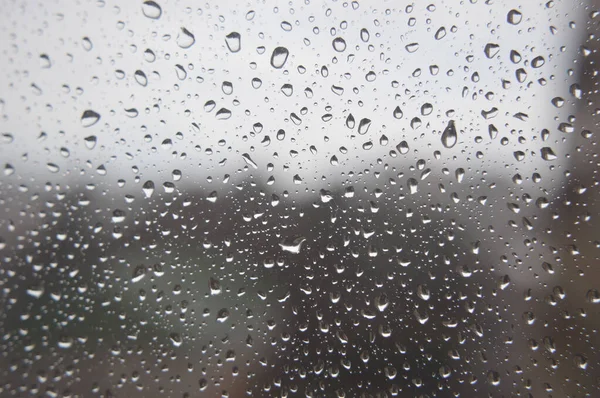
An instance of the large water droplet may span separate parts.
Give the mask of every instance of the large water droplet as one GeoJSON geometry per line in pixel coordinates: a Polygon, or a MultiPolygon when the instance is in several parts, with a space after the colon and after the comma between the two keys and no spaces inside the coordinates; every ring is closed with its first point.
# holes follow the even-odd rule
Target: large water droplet
{"type": "Polygon", "coordinates": [[[485,56],[490,59],[496,56],[499,52],[500,47],[498,44],[492,43],[487,43],[484,49],[485,56]]]}
{"type": "Polygon", "coordinates": [[[521,22],[522,18],[522,13],[517,10],[513,9],[507,13],[507,22],[513,25],[517,25],[521,22]]]}
{"type": "Polygon", "coordinates": [[[300,251],[304,242],[306,241],[306,237],[297,237],[293,239],[284,239],[279,245],[283,251],[286,251],[291,253],[298,254],[300,251]]]}
{"type": "Polygon", "coordinates": [[[155,2],[150,0],[146,0],[142,5],[142,11],[144,15],[145,16],[151,19],[158,19],[160,18],[162,14],[162,10],[160,6],[155,2]]]}
{"type": "Polygon", "coordinates": [[[187,49],[191,47],[195,42],[195,38],[193,34],[184,27],[181,27],[181,30],[177,37],[177,45],[183,49],[187,49]]]}
{"type": "Polygon", "coordinates": [[[358,128],[358,133],[361,135],[363,135],[367,133],[371,125],[371,120],[367,118],[364,118],[360,120],[358,128]]]}
{"type": "Polygon", "coordinates": [[[454,122],[453,120],[450,120],[441,137],[442,144],[447,148],[452,148],[457,142],[457,134],[454,122]]]}
{"type": "Polygon", "coordinates": [[[147,77],[143,71],[139,70],[138,70],[134,73],[134,77],[138,84],[139,84],[144,87],[147,86],[148,81],[147,77]]]}
{"type": "Polygon", "coordinates": [[[345,51],[346,47],[346,43],[344,39],[340,37],[338,37],[334,39],[332,43],[334,50],[338,52],[342,52],[345,51]]]}
{"type": "Polygon", "coordinates": [[[289,54],[289,52],[287,48],[283,47],[276,47],[273,52],[270,60],[271,66],[277,69],[281,69],[285,64],[288,58],[289,54]]]}
{"type": "Polygon", "coordinates": [[[92,110],[87,110],[85,111],[84,111],[81,117],[81,124],[85,127],[90,127],[97,123],[98,122],[100,118],[100,114],[92,110]]]}
{"type": "Polygon", "coordinates": [[[405,48],[407,52],[412,53],[416,52],[419,48],[419,43],[413,43],[406,45],[405,48]]]}
{"type": "Polygon", "coordinates": [[[241,49],[241,35],[237,32],[232,32],[225,36],[225,38],[226,44],[230,52],[235,53],[239,52],[241,49]]]}

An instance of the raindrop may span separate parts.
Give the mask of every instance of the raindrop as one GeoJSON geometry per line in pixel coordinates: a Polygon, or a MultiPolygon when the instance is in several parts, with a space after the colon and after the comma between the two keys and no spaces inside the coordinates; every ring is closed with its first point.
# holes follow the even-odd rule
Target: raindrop
{"type": "Polygon", "coordinates": [[[355,119],[352,114],[349,114],[346,119],[346,125],[349,129],[353,129],[355,126],[355,119]]]}
{"type": "Polygon", "coordinates": [[[295,254],[299,254],[303,244],[306,240],[306,238],[304,237],[295,237],[297,238],[289,239],[284,239],[281,243],[280,241],[279,245],[283,251],[289,252],[295,254]]]}
{"type": "Polygon", "coordinates": [[[408,141],[402,140],[396,147],[396,148],[400,154],[407,154],[409,151],[409,146],[407,142],[408,141]]]}
{"type": "Polygon", "coordinates": [[[281,88],[282,93],[288,97],[290,97],[293,93],[293,86],[290,84],[285,83],[281,88]]]}
{"type": "Polygon", "coordinates": [[[499,52],[500,47],[498,44],[492,43],[487,43],[484,49],[484,52],[487,58],[490,59],[496,56],[499,52]]]}
{"type": "Polygon", "coordinates": [[[507,21],[508,23],[513,25],[517,25],[521,22],[522,18],[522,13],[514,9],[513,9],[508,12],[507,17],[507,21]]]}
{"type": "Polygon", "coordinates": [[[222,108],[217,111],[216,115],[215,115],[218,120],[225,120],[229,119],[232,115],[232,112],[229,110],[225,108],[222,108]]]}
{"type": "Polygon", "coordinates": [[[100,114],[92,110],[87,110],[85,111],[84,111],[81,117],[81,124],[85,127],[90,127],[97,123],[98,122],[100,118],[100,114]]]}
{"type": "Polygon", "coordinates": [[[407,45],[406,44],[405,48],[407,52],[412,53],[416,52],[419,48],[419,44],[417,43],[412,43],[407,45]]]}
{"type": "Polygon", "coordinates": [[[241,49],[241,35],[236,32],[232,32],[227,35],[226,34],[225,41],[227,46],[230,52],[235,53],[239,52],[241,49]]]}
{"type": "Polygon", "coordinates": [[[409,178],[407,181],[407,186],[409,189],[409,191],[412,195],[413,194],[417,193],[418,189],[418,184],[417,180],[413,178],[409,178]]]}
{"type": "Polygon", "coordinates": [[[255,169],[258,169],[258,165],[254,162],[248,153],[243,153],[242,156],[243,160],[249,165],[255,169]]]}
{"type": "Polygon", "coordinates": [[[144,72],[140,70],[136,70],[135,74],[134,72],[134,77],[138,84],[139,84],[144,87],[146,87],[148,82],[148,80],[144,72]]]}
{"type": "Polygon", "coordinates": [[[289,55],[289,51],[284,47],[276,47],[273,52],[270,60],[271,66],[277,69],[281,69],[285,64],[287,60],[289,55]]]}
{"type": "Polygon", "coordinates": [[[403,113],[399,106],[396,106],[396,107],[393,112],[393,115],[395,119],[402,119],[403,115],[403,113]]]}
{"type": "Polygon", "coordinates": [[[437,40],[440,40],[446,36],[446,31],[445,27],[441,27],[436,31],[435,35],[435,39],[437,40]]]}
{"type": "Polygon", "coordinates": [[[142,190],[146,198],[151,198],[155,190],[155,186],[153,181],[149,180],[145,182],[142,187],[142,190]]]}
{"type": "Polygon", "coordinates": [[[84,140],[86,148],[90,149],[90,150],[95,148],[97,141],[97,137],[94,135],[90,135],[92,136],[85,137],[84,140]]]}
{"type": "Polygon", "coordinates": [[[447,148],[452,148],[457,142],[457,134],[454,122],[453,120],[450,120],[441,137],[442,144],[447,148]]]}
{"type": "Polygon", "coordinates": [[[367,42],[369,41],[370,35],[367,29],[363,28],[362,28],[360,32],[360,37],[362,41],[366,43],[367,42]]]}
{"type": "Polygon", "coordinates": [[[544,160],[549,161],[555,160],[558,158],[550,147],[544,147],[542,148],[541,149],[541,156],[544,160]]]}
{"type": "Polygon", "coordinates": [[[88,37],[84,37],[82,40],[82,47],[87,51],[91,51],[93,47],[93,45],[91,41],[88,37]]]}
{"type": "Polygon", "coordinates": [[[144,15],[145,16],[151,19],[158,19],[160,18],[162,14],[162,10],[160,6],[155,2],[150,0],[146,0],[142,5],[142,11],[144,15]]]}
{"type": "Polygon", "coordinates": [[[332,43],[334,50],[338,52],[342,52],[345,51],[346,47],[346,43],[344,39],[340,37],[338,37],[334,39],[332,43]]]}
{"type": "Polygon", "coordinates": [[[177,44],[180,48],[185,49],[187,49],[191,47],[195,42],[195,38],[193,34],[184,27],[181,27],[181,30],[177,37],[177,44]]]}
{"type": "Polygon", "coordinates": [[[368,131],[371,125],[371,120],[367,118],[364,118],[360,120],[358,128],[358,133],[361,135],[365,135],[368,131]]]}
{"type": "Polygon", "coordinates": [[[537,56],[539,57],[535,57],[531,62],[532,67],[535,68],[539,68],[545,64],[545,59],[541,56],[537,56]]]}

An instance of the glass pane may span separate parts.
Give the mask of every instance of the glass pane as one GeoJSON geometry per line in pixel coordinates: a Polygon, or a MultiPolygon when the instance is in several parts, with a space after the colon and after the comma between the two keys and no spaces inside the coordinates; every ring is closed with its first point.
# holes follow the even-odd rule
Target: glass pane
{"type": "Polygon", "coordinates": [[[422,2],[383,1],[197,2],[169,1],[2,1],[0,76],[0,396],[371,397],[595,396],[599,388],[600,300],[597,127],[599,2],[473,0],[422,2]]]}

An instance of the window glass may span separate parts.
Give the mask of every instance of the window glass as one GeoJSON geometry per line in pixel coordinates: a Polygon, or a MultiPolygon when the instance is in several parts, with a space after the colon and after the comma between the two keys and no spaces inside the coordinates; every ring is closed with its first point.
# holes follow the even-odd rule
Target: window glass
{"type": "Polygon", "coordinates": [[[175,397],[488,397],[594,397],[600,387],[600,284],[598,219],[598,41],[600,17],[598,1],[290,1],[22,1],[4,0],[0,20],[0,244],[0,395],[64,397],[170,396],[175,397]]]}

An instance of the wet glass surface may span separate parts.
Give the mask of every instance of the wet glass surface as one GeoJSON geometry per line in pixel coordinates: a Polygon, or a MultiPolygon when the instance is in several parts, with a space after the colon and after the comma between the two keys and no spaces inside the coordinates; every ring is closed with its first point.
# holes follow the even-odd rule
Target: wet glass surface
{"type": "Polygon", "coordinates": [[[569,2],[553,1],[318,2],[48,1],[2,1],[0,55],[0,371],[0,396],[347,397],[595,397],[600,387],[600,260],[597,131],[600,4],[596,1],[569,2]]]}

